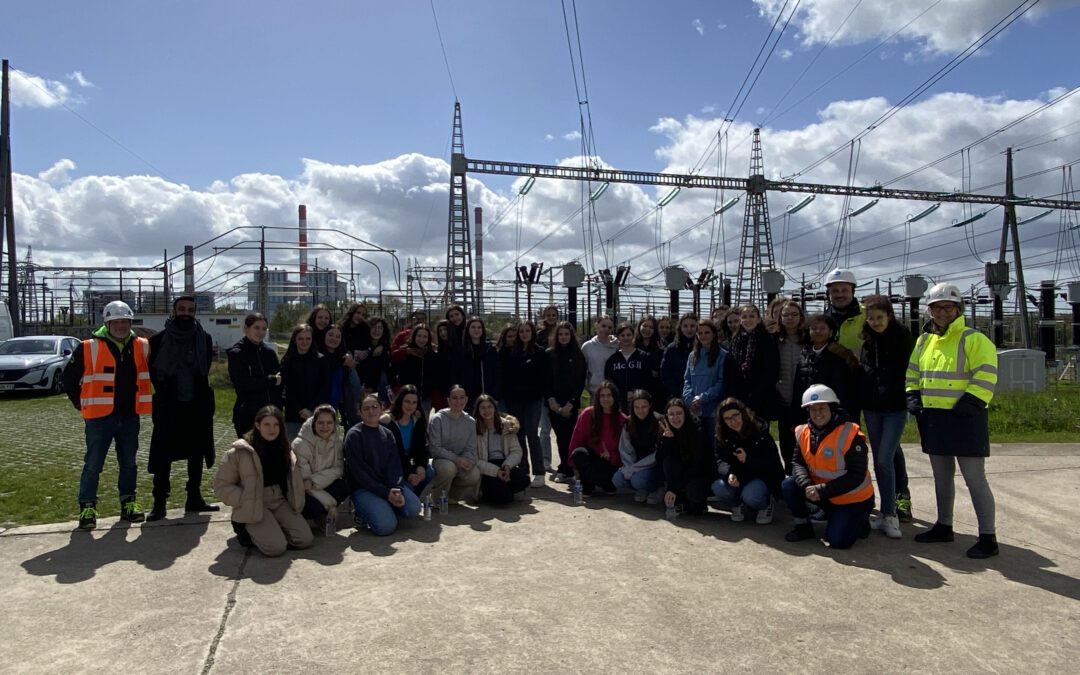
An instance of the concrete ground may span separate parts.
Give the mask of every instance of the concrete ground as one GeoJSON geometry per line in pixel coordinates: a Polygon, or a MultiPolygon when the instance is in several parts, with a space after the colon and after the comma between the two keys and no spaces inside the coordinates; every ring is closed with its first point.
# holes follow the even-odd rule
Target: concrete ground
{"type": "Polygon", "coordinates": [[[724,512],[666,522],[661,508],[636,504],[627,496],[593,498],[574,507],[564,485],[531,490],[533,500],[504,509],[452,507],[449,516],[404,524],[395,535],[381,539],[351,528],[317,539],[314,548],[271,560],[238,547],[225,513],[198,517],[172,513],[167,521],[137,526],[103,520],[95,533],[73,531],[74,523],[18,528],[0,534],[0,601],[6,626],[0,646],[0,671],[9,672],[241,673],[392,670],[410,672],[727,672],[736,670],[802,672],[1071,672],[1080,659],[1080,444],[995,446],[988,466],[997,504],[1000,557],[980,562],[963,557],[977,530],[967,493],[958,475],[955,544],[917,545],[910,538],[935,517],[930,465],[916,447],[906,448],[917,524],[904,526],[905,538],[895,542],[876,532],[849,551],[831,551],[815,540],[790,545],[783,540],[791,516],[781,507],[772,526],[731,522],[724,512]]]}

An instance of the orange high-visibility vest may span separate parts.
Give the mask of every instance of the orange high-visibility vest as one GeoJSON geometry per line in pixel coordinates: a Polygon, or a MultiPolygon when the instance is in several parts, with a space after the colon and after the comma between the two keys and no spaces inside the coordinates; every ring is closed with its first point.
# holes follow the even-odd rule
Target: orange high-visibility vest
{"type": "MultiPolygon", "coordinates": [[[[112,413],[114,405],[114,388],[117,364],[111,350],[98,339],[93,338],[83,341],[84,373],[81,384],[80,403],[81,414],[84,419],[93,419],[107,416],[112,413]]],[[[149,415],[152,411],[152,391],[148,365],[149,343],[147,339],[136,336],[133,351],[137,373],[135,411],[139,415],[149,415]]]]}
{"type": "MultiPolygon", "coordinates": [[[[815,483],[827,483],[846,473],[844,453],[860,430],[858,425],[849,422],[838,426],[820,441],[816,454],[810,452],[811,435],[809,425],[799,425],[796,430],[800,451],[815,483]]],[[[865,476],[861,484],[852,490],[844,494],[827,498],[832,503],[838,505],[857,503],[871,499],[874,494],[868,467],[865,476]]]]}

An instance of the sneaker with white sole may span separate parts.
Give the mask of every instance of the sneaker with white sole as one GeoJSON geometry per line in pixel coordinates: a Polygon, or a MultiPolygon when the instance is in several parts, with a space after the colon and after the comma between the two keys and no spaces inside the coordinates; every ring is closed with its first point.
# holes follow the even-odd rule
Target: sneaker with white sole
{"type": "Polygon", "coordinates": [[[763,525],[771,524],[773,517],[774,506],[772,501],[770,500],[766,508],[757,512],[756,519],[756,524],[763,525]]]}
{"type": "Polygon", "coordinates": [[[535,488],[540,487],[544,487],[546,483],[545,475],[541,474],[536,474],[533,478],[529,486],[535,488]]]}
{"type": "Polygon", "coordinates": [[[877,513],[871,513],[869,520],[871,529],[876,531],[881,530],[883,525],[885,516],[881,514],[877,513]]]}
{"type": "Polygon", "coordinates": [[[634,498],[635,503],[644,503],[649,495],[648,490],[640,489],[635,491],[634,498]]]}
{"type": "Polygon", "coordinates": [[[744,506],[742,504],[738,504],[733,506],[731,510],[731,518],[732,522],[742,522],[745,518],[744,506]]]}
{"type": "Polygon", "coordinates": [[[881,520],[881,529],[887,537],[894,539],[898,539],[902,538],[902,533],[899,524],[899,519],[897,515],[886,515],[881,520]]]}

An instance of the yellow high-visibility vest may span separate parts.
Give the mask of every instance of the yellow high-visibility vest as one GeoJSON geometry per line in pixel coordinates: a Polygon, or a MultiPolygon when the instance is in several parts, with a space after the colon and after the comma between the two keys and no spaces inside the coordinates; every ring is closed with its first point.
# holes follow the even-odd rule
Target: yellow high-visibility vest
{"type": "Polygon", "coordinates": [[[964,316],[959,316],[943,334],[925,333],[920,336],[910,357],[907,371],[905,391],[921,393],[923,407],[951,410],[965,393],[970,393],[988,404],[992,398],[997,379],[997,355],[995,346],[984,334],[966,327],[964,316]]]}

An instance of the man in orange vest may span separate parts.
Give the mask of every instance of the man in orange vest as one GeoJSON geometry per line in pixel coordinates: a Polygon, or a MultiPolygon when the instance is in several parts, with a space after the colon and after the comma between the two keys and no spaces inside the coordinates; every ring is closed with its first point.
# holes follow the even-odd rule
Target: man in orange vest
{"type": "Polygon", "coordinates": [[[809,518],[808,502],[820,506],[828,517],[825,539],[831,548],[844,549],[851,547],[855,540],[868,534],[870,513],[874,505],[874,492],[869,471],[867,443],[857,424],[850,422],[845,412],[841,410],[835,392],[825,385],[814,384],[803,394],[802,407],[808,412],[809,424],[797,426],[795,433],[798,446],[793,458],[792,473],[782,484],[783,497],[794,517],[795,526],[785,537],[790,543],[813,538],[815,533],[809,518]]]}
{"type": "Polygon", "coordinates": [[[129,522],[141,522],[146,518],[136,500],[137,469],[136,462],[141,416],[151,414],[152,395],[148,364],[149,344],[147,340],[136,336],[131,329],[134,316],[130,307],[121,300],[107,304],[103,313],[104,323],[74,354],[63,374],[65,390],[76,409],[80,410],[85,423],[86,449],[78,496],[80,510],[79,529],[91,530],[96,527],[98,482],[110,445],[115,441],[119,469],[118,488],[122,519],[129,522]]]}

